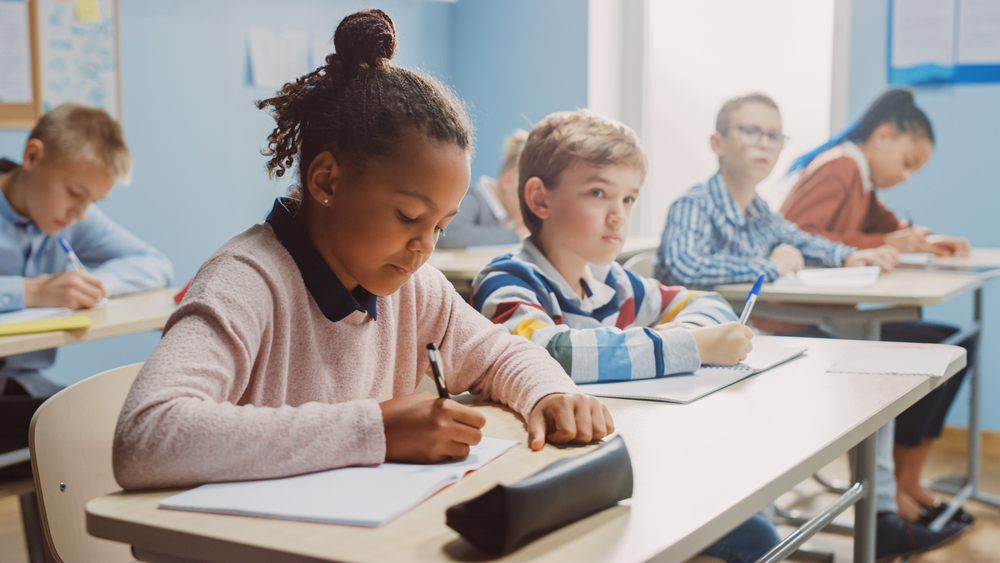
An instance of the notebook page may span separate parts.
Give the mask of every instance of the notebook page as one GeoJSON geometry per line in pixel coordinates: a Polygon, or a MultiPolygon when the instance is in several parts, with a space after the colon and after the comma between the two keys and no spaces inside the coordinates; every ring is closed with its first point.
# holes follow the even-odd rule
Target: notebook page
{"type": "Polygon", "coordinates": [[[896,374],[905,375],[944,376],[953,354],[951,349],[943,347],[937,348],[907,348],[861,347],[852,349],[839,359],[827,371],[833,373],[896,374]]]}
{"type": "Polygon", "coordinates": [[[74,311],[68,308],[58,308],[32,307],[6,313],[0,313],[0,323],[8,323],[25,322],[69,315],[74,311]]]}
{"type": "Polygon", "coordinates": [[[377,527],[401,514],[450,484],[457,481],[468,472],[477,469],[518,445],[518,441],[483,437],[480,444],[471,447],[468,458],[447,463],[428,465],[385,463],[376,467],[351,467],[280,479],[204,485],[162,500],[159,508],[360,526],[377,527]]]}

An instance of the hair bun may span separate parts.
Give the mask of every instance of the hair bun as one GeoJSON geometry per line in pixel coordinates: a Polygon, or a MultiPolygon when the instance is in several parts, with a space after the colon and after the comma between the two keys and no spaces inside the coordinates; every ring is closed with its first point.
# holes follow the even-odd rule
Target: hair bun
{"type": "Polygon", "coordinates": [[[394,56],[397,45],[397,36],[394,24],[386,13],[378,9],[365,9],[348,16],[339,23],[334,35],[335,50],[343,63],[349,68],[357,66],[362,63],[375,67],[383,65],[394,56]]]}

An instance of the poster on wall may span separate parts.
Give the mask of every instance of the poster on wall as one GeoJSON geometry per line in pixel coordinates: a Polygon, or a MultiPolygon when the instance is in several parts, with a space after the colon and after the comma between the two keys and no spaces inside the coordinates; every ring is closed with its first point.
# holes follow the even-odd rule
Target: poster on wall
{"type": "Polygon", "coordinates": [[[104,109],[116,119],[120,119],[120,100],[116,0],[39,0],[39,15],[43,102],[44,112],[65,102],[73,101],[104,109]]]}
{"type": "Polygon", "coordinates": [[[1000,3],[996,0],[890,0],[888,66],[888,80],[891,84],[912,85],[943,83],[967,83],[1000,82],[1000,3]]]}

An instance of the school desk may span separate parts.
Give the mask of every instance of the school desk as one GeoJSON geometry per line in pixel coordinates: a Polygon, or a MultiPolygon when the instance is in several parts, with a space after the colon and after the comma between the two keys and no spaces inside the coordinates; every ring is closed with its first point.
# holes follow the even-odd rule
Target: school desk
{"type": "Polygon", "coordinates": [[[94,309],[78,310],[73,314],[82,314],[90,317],[93,323],[88,329],[4,336],[0,337],[0,357],[46,349],[77,343],[124,335],[150,330],[162,329],[176,305],[172,299],[177,289],[164,288],[111,299],[106,307],[94,309]]]}
{"type": "MultiPolygon", "coordinates": [[[[209,562],[287,561],[291,562],[462,561],[685,561],[851,448],[859,450],[861,491],[850,493],[861,500],[855,506],[856,562],[874,560],[874,504],[868,501],[866,485],[872,482],[874,471],[874,432],[947,378],[827,373],[827,368],[859,342],[827,339],[780,339],[808,347],[806,355],[738,383],[691,404],[681,406],[639,401],[605,400],[620,434],[624,437],[632,459],[635,487],[632,499],[553,532],[503,558],[486,557],[444,524],[444,512],[449,506],[481,494],[499,483],[520,480],[558,459],[583,453],[590,447],[546,447],[540,452],[528,452],[523,421],[501,405],[477,403],[471,396],[460,397],[486,414],[485,436],[521,440],[523,444],[381,527],[376,529],[156,509],[160,500],[180,491],[116,492],[92,500],[86,505],[88,531],[97,537],[133,544],[137,558],[149,561],[186,559],[209,562]]],[[[965,350],[951,346],[952,358],[945,377],[953,375],[965,365],[965,350]]],[[[885,348],[922,348],[935,345],[895,343],[863,343],[885,348]]],[[[776,337],[760,337],[759,343],[776,337]]]]}
{"type": "MultiPolygon", "coordinates": [[[[922,306],[942,304],[970,292],[974,295],[972,322],[947,339],[944,343],[955,344],[973,336],[979,344],[982,320],[982,296],[984,282],[1000,276],[1000,249],[974,249],[969,258],[935,258],[933,264],[964,266],[997,267],[990,270],[976,273],[928,268],[898,268],[891,274],[883,273],[875,285],[867,288],[827,289],[815,287],[776,287],[765,283],[753,314],[768,318],[806,324],[821,324],[860,329],[852,337],[878,341],[883,323],[920,319],[922,306]]],[[[1000,508],[1000,498],[977,490],[981,459],[980,407],[981,395],[981,380],[980,357],[990,352],[977,345],[978,352],[970,362],[967,374],[970,388],[969,442],[967,475],[948,477],[935,484],[934,489],[954,495],[950,508],[934,522],[933,527],[939,530],[963,503],[971,498],[1000,508]]],[[[714,287],[738,309],[750,288],[750,284],[734,284],[714,287]]],[[[885,436],[883,447],[891,447],[891,433],[884,429],[880,434],[885,436]]]]}

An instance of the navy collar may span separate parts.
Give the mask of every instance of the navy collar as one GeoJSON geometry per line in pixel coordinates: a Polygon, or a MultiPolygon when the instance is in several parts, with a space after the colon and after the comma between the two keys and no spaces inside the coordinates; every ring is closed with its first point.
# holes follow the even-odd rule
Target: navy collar
{"type": "Polygon", "coordinates": [[[275,201],[272,210],[266,220],[271,226],[277,238],[290,254],[299,269],[306,287],[326,318],[333,322],[338,322],[355,311],[365,312],[377,321],[377,296],[359,286],[359,299],[346,289],[295,221],[290,207],[296,207],[295,199],[278,197],[275,201]]]}

